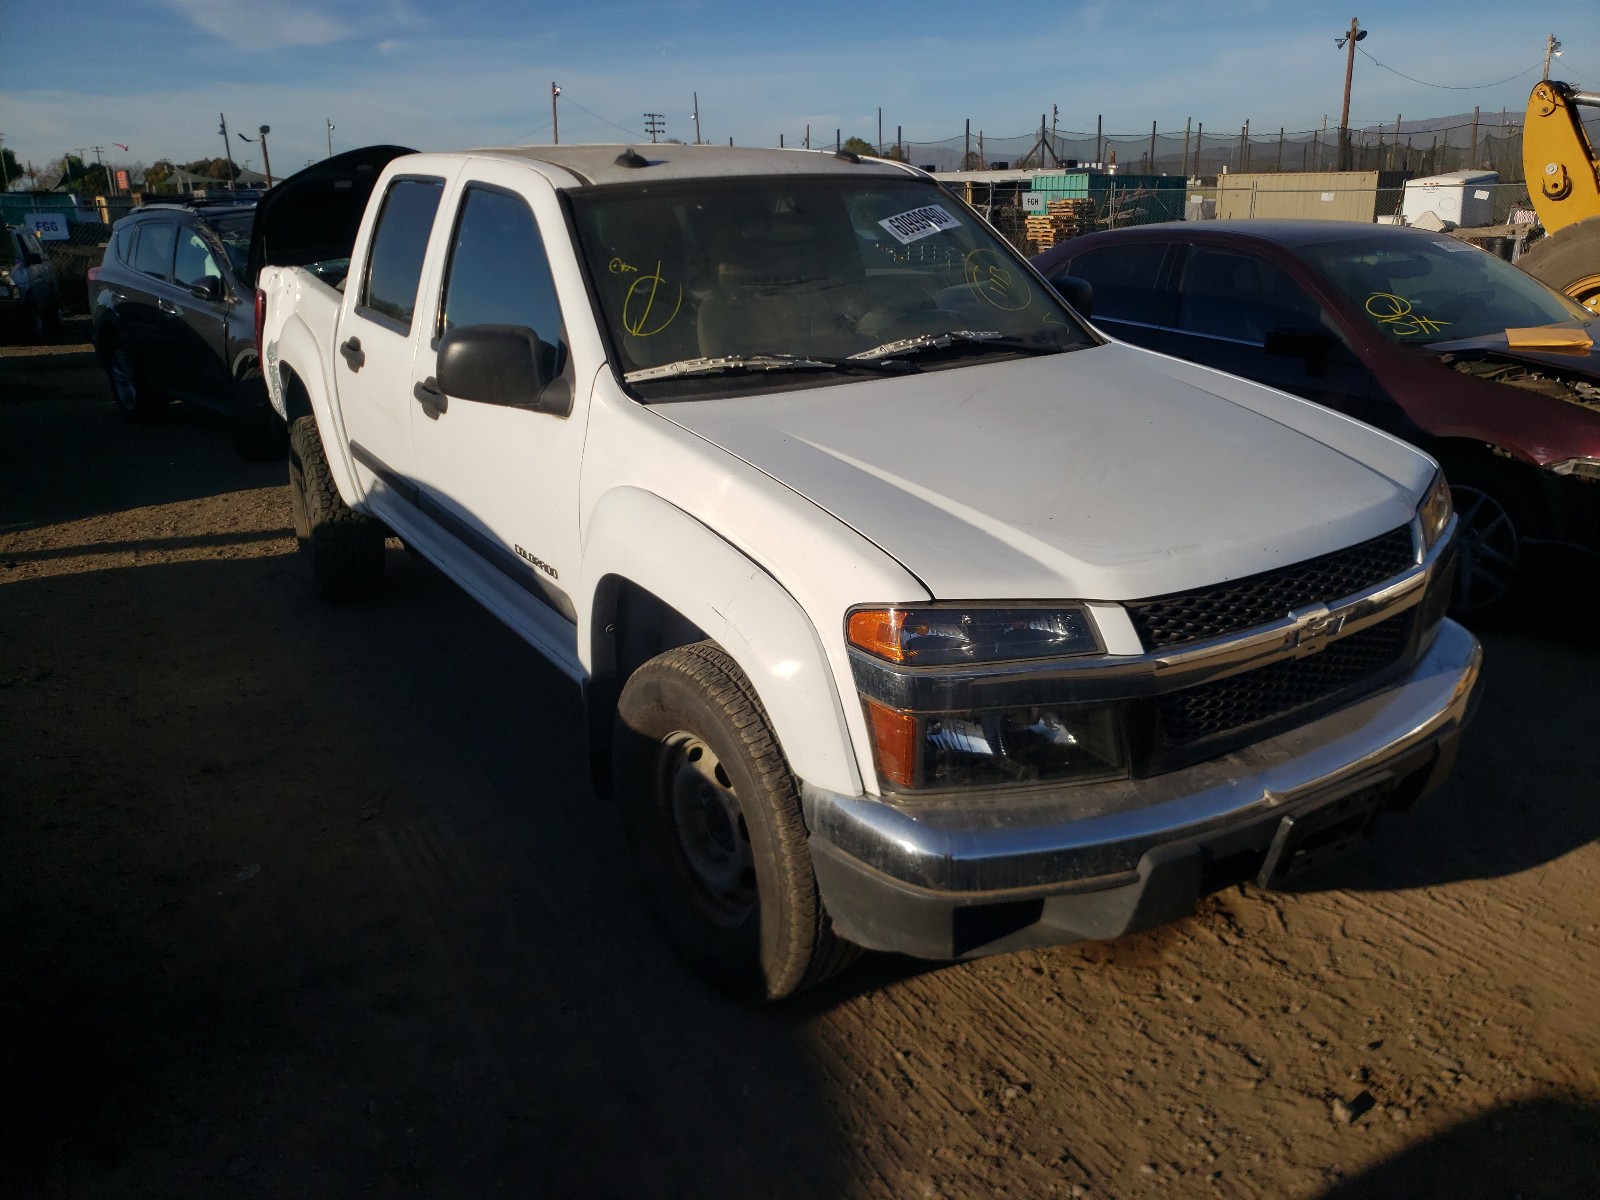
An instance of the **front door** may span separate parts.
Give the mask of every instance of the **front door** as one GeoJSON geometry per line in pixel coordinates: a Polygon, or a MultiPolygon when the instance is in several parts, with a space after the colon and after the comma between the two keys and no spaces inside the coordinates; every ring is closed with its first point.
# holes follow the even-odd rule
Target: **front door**
{"type": "MultiPolygon", "coordinates": [[[[583,404],[575,392],[580,375],[572,357],[546,242],[566,248],[567,236],[553,190],[538,180],[532,205],[527,197],[530,173],[491,162],[477,162],[461,192],[452,219],[448,256],[432,304],[432,343],[420,338],[413,381],[425,387],[434,383],[438,339],[455,327],[510,324],[532,330],[542,346],[549,383],[544,411],[479,402],[441,394],[436,402],[414,401],[411,411],[420,498],[434,522],[510,586],[507,591],[527,619],[524,625],[570,638],[551,617],[576,620],[570,597],[579,572],[578,487],[584,435],[583,404]],[[543,239],[541,227],[555,231],[543,239]]],[[[568,307],[586,303],[580,293],[565,297],[568,307]]],[[[576,282],[575,262],[562,273],[576,282]]]]}

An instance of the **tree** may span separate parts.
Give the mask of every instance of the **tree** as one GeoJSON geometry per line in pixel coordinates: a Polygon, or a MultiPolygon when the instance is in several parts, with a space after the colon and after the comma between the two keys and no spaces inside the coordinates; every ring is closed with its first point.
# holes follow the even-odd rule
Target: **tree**
{"type": "Polygon", "coordinates": [[[226,158],[215,157],[213,158],[196,160],[182,164],[182,170],[207,178],[227,182],[237,178],[238,168],[226,158]]]}
{"type": "Polygon", "coordinates": [[[895,161],[904,162],[909,161],[907,154],[903,146],[899,144],[895,144],[888,147],[883,151],[881,157],[895,161]]]}
{"type": "Polygon", "coordinates": [[[857,136],[852,136],[844,141],[841,150],[859,155],[878,156],[878,151],[872,144],[857,136]]]}
{"type": "Polygon", "coordinates": [[[14,188],[19,186],[25,172],[13,151],[9,147],[0,148],[0,186],[14,188]]]}
{"type": "Polygon", "coordinates": [[[983,169],[984,164],[980,155],[975,151],[968,151],[964,157],[962,169],[970,171],[983,169]]]}
{"type": "Polygon", "coordinates": [[[152,191],[160,191],[171,180],[176,168],[171,160],[161,159],[152,164],[145,172],[145,190],[152,191]]]}

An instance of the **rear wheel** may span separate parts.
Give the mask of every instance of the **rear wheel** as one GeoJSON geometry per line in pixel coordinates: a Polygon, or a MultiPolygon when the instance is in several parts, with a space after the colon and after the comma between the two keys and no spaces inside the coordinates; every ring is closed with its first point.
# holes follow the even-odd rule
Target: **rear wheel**
{"type": "Polygon", "coordinates": [[[119,344],[113,346],[104,360],[113,400],[119,412],[128,420],[143,421],[153,418],[164,406],[161,400],[152,394],[141,371],[137,367],[128,351],[119,344]]]}
{"type": "Polygon", "coordinates": [[[644,664],[629,680],[620,699],[613,750],[614,772],[628,833],[654,911],[682,956],[719,988],[745,1001],[777,1000],[831,976],[857,958],[860,949],[836,936],[818,893],[795,781],[752,686],[725,652],[709,642],[673,649],[644,664]]]}
{"type": "Polygon", "coordinates": [[[295,421],[289,431],[289,474],[292,512],[299,553],[316,596],[331,602],[345,602],[368,597],[380,588],[383,576],[385,528],[381,523],[350,508],[340,496],[332,476],[314,416],[304,416],[295,421]]]}

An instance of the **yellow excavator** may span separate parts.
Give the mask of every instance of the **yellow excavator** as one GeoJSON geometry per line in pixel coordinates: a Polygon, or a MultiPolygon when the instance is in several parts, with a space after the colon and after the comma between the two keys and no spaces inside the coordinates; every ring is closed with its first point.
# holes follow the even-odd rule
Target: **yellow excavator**
{"type": "Polygon", "coordinates": [[[1581,107],[1600,107],[1600,93],[1581,91],[1569,84],[1546,80],[1536,85],[1530,96],[1523,133],[1523,163],[1531,201],[1546,234],[1517,260],[1522,270],[1600,313],[1600,157],[1578,113],[1581,107]]]}

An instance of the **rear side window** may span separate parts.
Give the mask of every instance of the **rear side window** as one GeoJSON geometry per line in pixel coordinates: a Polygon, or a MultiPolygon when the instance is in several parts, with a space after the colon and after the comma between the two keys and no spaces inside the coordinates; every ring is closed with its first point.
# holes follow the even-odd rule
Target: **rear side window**
{"type": "Polygon", "coordinates": [[[11,266],[19,260],[19,253],[17,240],[12,230],[0,228],[0,266],[11,266]]]}
{"type": "Polygon", "coordinates": [[[443,329],[478,324],[509,324],[531,328],[545,343],[556,344],[561,337],[562,319],[548,260],[532,211],[520,197],[481,187],[468,187],[462,203],[453,245],[443,308],[443,329]]]}
{"type": "Polygon", "coordinates": [[[442,193],[442,180],[401,179],[392,184],[384,200],[375,231],[360,300],[362,306],[399,323],[409,329],[414,312],[421,270],[434,218],[442,193]]]}
{"type": "Polygon", "coordinates": [[[1093,289],[1093,309],[1095,319],[1125,320],[1149,324],[1162,324],[1161,301],[1156,289],[1168,247],[1159,243],[1131,243],[1090,250],[1072,259],[1069,273],[1090,283],[1093,289]]]}
{"type": "Polygon", "coordinates": [[[148,222],[140,227],[139,236],[133,252],[133,267],[137,270],[158,279],[169,279],[176,237],[176,226],[170,222],[148,222]]]}

